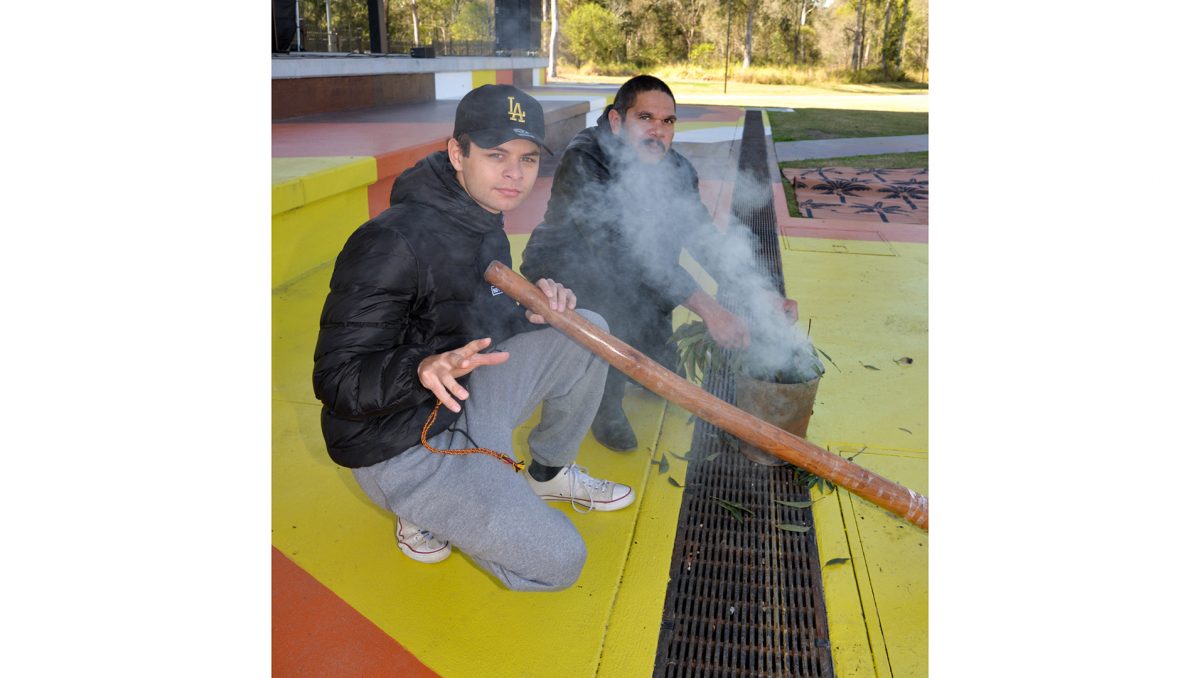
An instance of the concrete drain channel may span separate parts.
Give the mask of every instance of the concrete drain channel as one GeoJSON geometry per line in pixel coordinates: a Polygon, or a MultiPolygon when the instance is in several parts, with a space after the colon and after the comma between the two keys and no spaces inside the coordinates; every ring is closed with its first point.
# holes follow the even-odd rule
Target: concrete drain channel
{"type": "MultiPolygon", "coordinates": [[[[834,676],[833,672],[819,558],[813,531],[802,533],[780,530],[777,524],[812,525],[811,509],[776,503],[808,501],[808,491],[796,482],[793,466],[758,466],[738,453],[737,440],[697,418],[692,441],[655,662],[654,676],[834,676]],[[749,509],[740,520],[717,499],[749,509]]],[[[758,240],[757,264],[784,292],[776,220],[772,207],[762,111],[747,111],[733,197],[733,216],[748,225],[758,240]]],[[[734,376],[715,369],[705,378],[704,388],[727,402],[734,402],[734,376]]]]}

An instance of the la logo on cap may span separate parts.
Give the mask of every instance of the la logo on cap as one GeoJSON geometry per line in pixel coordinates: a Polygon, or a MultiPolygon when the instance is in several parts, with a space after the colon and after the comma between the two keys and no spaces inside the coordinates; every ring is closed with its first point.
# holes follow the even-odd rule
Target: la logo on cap
{"type": "Polygon", "coordinates": [[[520,103],[516,102],[513,96],[508,96],[509,108],[508,112],[510,120],[525,123],[525,114],[522,109],[520,103]]]}

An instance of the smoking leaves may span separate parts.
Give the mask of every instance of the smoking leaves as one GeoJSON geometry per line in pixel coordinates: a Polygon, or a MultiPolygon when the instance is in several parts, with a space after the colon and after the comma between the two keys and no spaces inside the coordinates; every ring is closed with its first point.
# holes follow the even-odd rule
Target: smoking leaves
{"type": "Polygon", "coordinates": [[[657,464],[658,468],[658,473],[662,474],[667,472],[669,468],[669,463],[666,454],[663,454],[657,464]]]}
{"type": "Polygon", "coordinates": [[[685,486],[678,482],[675,478],[668,476],[668,480],[669,484],[675,487],[682,488],[685,486]]]}
{"type": "Polygon", "coordinates": [[[704,322],[696,320],[683,324],[672,334],[671,339],[677,346],[681,365],[684,369],[689,380],[700,384],[703,376],[708,370],[714,358],[715,346],[708,334],[704,322]]]}
{"type": "Polygon", "coordinates": [[[732,514],[739,523],[744,522],[744,516],[748,515],[752,516],[755,515],[751,510],[737,503],[721,499],[712,495],[712,499],[720,506],[732,514]]]}
{"type": "MultiPolygon", "coordinates": [[[[764,364],[762,353],[743,350],[721,350],[701,320],[694,320],[679,326],[669,339],[677,348],[680,364],[689,380],[699,384],[710,370],[727,370],[732,373],[743,374],[756,379],[778,383],[798,383],[810,381],[823,375],[825,369],[816,356],[816,349],[805,335],[802,341],[792,341],[789,346],[790,352],[785,359],[781,353],[764,364]]],[[[778,346],[774,348],[771,353],[777,353],[778,346]]]]}
{"type": "Polygon", "coordinates": [[[833,492],[836,488],[835,484],[821,477],[811,473],[799,467],[793,467],[794,481],[803,488],[811,492],[815,487],[820,494],[825,494],[829,492],[833,492]]]}
{"type": "Polygon", "coordinates": [[[844,563],[849,562],[849,558],[843,557],[833,558],[825,562],[824,566],[836,565],[844,563]]]}

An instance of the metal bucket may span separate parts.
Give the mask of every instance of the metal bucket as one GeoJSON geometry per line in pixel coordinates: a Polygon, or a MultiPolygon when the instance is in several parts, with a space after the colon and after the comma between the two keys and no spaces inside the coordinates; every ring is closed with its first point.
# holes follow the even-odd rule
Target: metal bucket
{"type": "MultiPolygon", "coordinates": [[[[820,376],[806,382],[788,384],[758,380],[739,373],[735,377],[737,407],[784,430],[803,438],[807,436],[807,429],[814,407],[820,376]]],[[[744,441],[739,441],[741,453],[754,463],[771,466],[784,465],[788,463],[744,441]]]]}

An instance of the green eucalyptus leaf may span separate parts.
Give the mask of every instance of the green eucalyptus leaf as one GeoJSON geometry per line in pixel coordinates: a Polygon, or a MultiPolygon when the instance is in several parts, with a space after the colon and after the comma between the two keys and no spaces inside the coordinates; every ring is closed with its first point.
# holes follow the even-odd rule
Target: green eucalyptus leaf
{"type": "Polygon", "coordinates": [[[849,558],[843,557],[838,558],[834,558],[827,561],[824,565],[827,566],[841,564],[849,561],[849,558]]]}
{"type": "Polygon", "coordinates": [[[801,533],[805,533],[810,531],[811,527],[791,524],[776,524],[777,529],[801,533]]]}
{"type": "Polygon", "coordinates": [[[723,500],[713,496],[714,501],[723,508],[730,512],[739,522],[743,522],[743,516],[746,514],[753,516],[754,514],[752,511],[741,505],[725,500],[723,500]]]}
{"type": "Polygon", "coordinates": [[[818,348],[817,350],[840,372],[840,369],[830,356],[822,350],[818,348]]]}
{"type": "Polygon", "coordinates": [[[810,501],[801,501],[797,502],[778,500],[774,500],[775,503],[787,506],[801,509],[810,507],[813,503],[810,501]]]}

